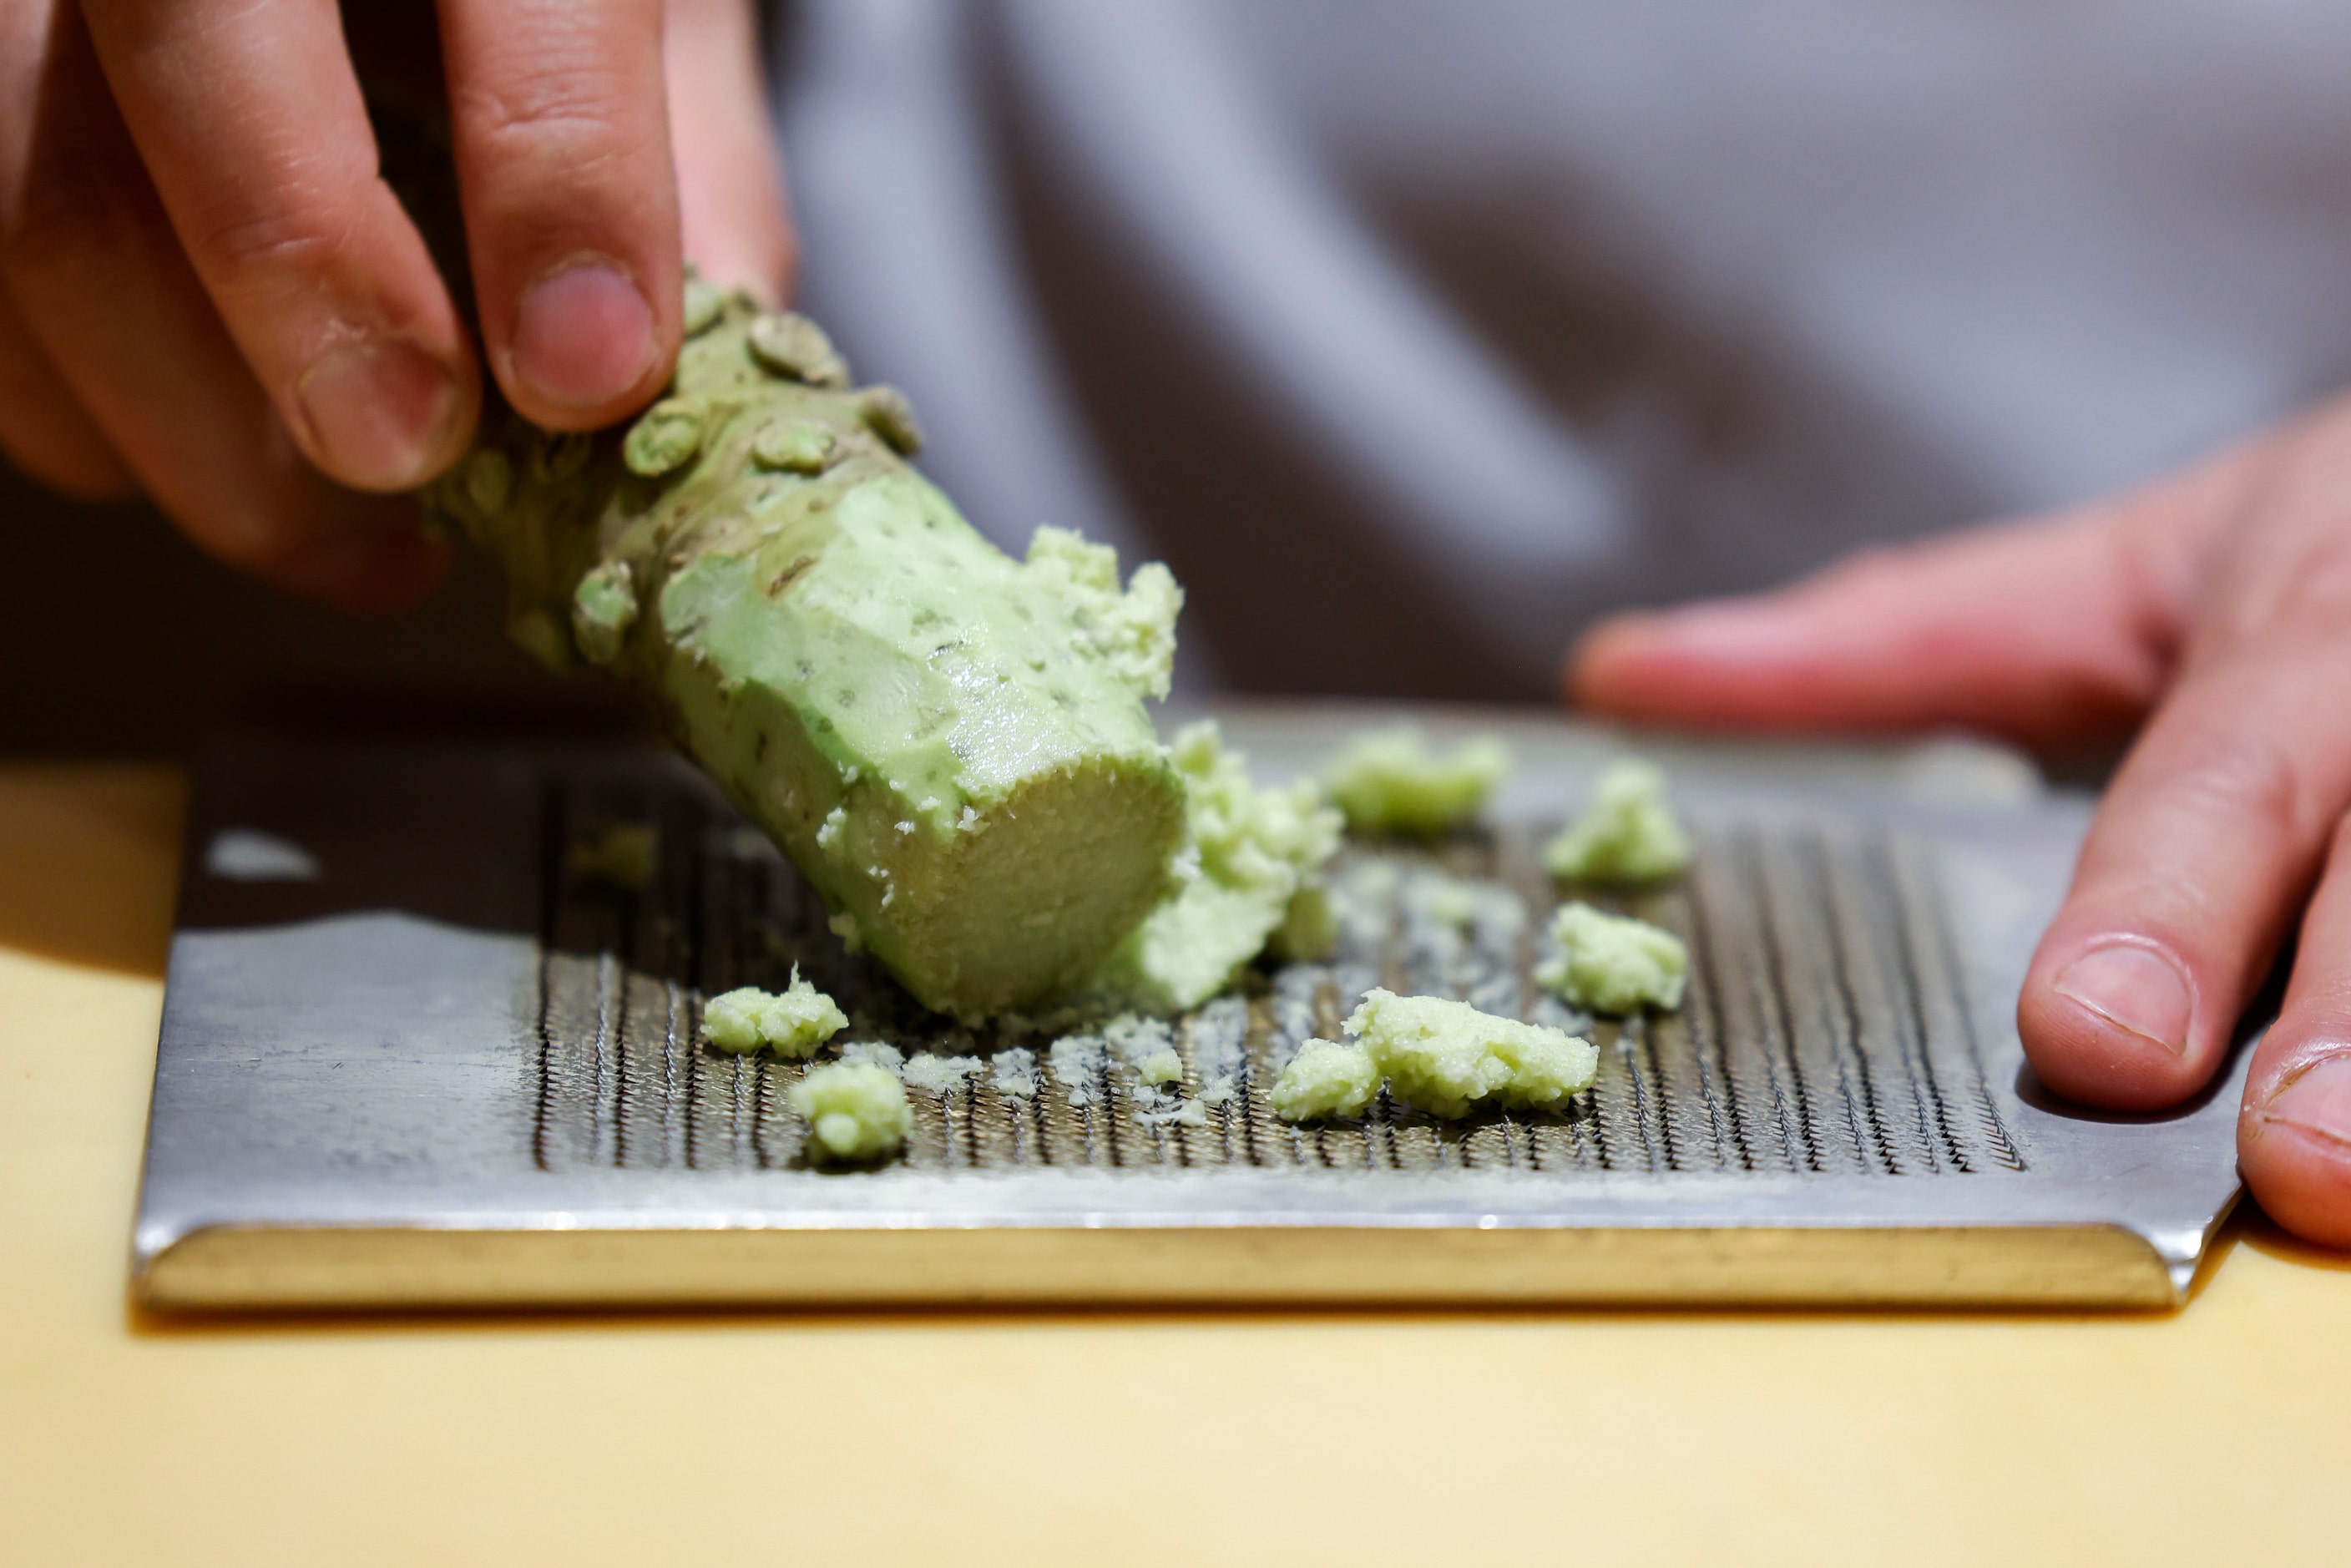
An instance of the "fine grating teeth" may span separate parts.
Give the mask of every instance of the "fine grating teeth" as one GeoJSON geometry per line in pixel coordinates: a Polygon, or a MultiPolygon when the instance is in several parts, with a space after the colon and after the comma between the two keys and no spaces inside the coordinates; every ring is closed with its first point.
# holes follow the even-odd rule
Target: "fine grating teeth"
{"type": "Polygon", "coordinates": [[[1467,836],[1435,849],[1352,843],[1331,872],[1341,940],[1332,960],[1268,971],[1170,1026],[1098,1024],[1074,1034],[1034,1019],[963,1030],[920,1009],[875,967],[841,950],[817,900],[785,862],[691,785],[661,777],[550,786],[542,843],[545,910],[529,1117],[539,1166],[742,1170],[796,1166],[805,1134],[788,1101],[801,1064],[713,1053],[698,1040],[699,998],[741,984],[778,985],[794,964],[852,1016],[847,1038],[929,1059],[907,1078],[916,1122],[897,1170],[975,1173],[1042,1166],[1169,1172],[1228,1166],[1393,1171],[1504,1167],[1524,1171],[1919,1176],[2023,1169],[2024,1160],[1989,1093],[1931,848],[1872,826],[1784,820],[1700,822],[1697,862],[1680,883],[1649,890],[1574,890],[1595,904],[1666,925],[1689,943],[1693,968],[1683,1010],[1631,1023],[1580,1014],[1532,984],[1555,893],[1536,859],[1541,828],[1467,836]],[[1381,986],[1465,999],[1480,1009],[1587,1033],[1602,1050],[1599,1081],[1562,1112],[1439,1121],[1382,1096],[1364,1122],[1293,1128],[1270,1117],[1266,1093],[1302,1040],[1334,1034],[1364,989],[1381,986]],[[616,821],[656,825],[663,860],[642,890],[571,875],[566,859],[574,835],[616,821]],[[1172,1045],[1185,1071],[1164,1087],[1139,1083],[1140,1062],[1172,1045]]]}

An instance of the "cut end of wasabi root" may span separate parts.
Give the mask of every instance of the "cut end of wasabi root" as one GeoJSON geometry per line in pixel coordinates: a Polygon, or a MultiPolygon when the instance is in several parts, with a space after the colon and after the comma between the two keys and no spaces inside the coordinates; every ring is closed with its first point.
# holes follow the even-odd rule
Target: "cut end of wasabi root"
{"type": "Polygon", "coordinates": [[[805,1059],[848,1024],[849,1019],[830,996],[800,978],[795,967],[788,989],[778,994],[747,986],[711,998],[705,1005],[701,1028],[702,1036],[719,1050],[743,1054],[768,1048],[783,1059],[805,1059]]]}
{"type": "Polygon", "coordinates": [[[1493,737],[1476,737],[1441,756],[1420,728],[1405,725],[1367,731],[1353,738],[1326,768],[1323,779],[1329,795],[1354,831],[1369,834],[1432,836],[1454,831],[1474,820],[1511,766],[1508,749],[1493,737]]]}
{"type": "Polygon", "coordinates": [[[1202,722],[1179,731],[1169,750],[1186,787],[1187,841],[1176,862],[1177,887],[1137,926],[1078,996],[1082,1007],[1165,1014],[1196,1007],[1226,987],[1290,918],[1296,897],[1340,845],[1341,822],[1310,779],[1264,789],[1253,784],[1241,754],[1226,749],[1214,722],[1202,722]]]}
{"type": "Polygon", "coordinates": [[[1680,873],[1690,861],[1690,841],[1665,798],[1666,776],[1656,765],[1630,758],[1613,762],[1602,772],[1586,811],[1544,846],[1544,861],[1552,875],[1561,880],[1623,883],[1654,881],[1680,873]]]}
{"type": "Polygon", "coordinates": [[[1561,1030],[1486,1014],[1463,1002],[1428,996],[1399,997],[1381,988],[1370,990],[1343,1026],[1347,1035],[1359,1040],[1396,1096],[1434,1115],[1455,1119],[1483,1104],[1547,1110],[1591,1086],[1596,1075],[1599,1053],[1593,1043],[1561,1030]]]}
{"type": "Polygon", "coordinates": [[[1680,938],[1658,926],[1634,917],[1611,915],[1581,901],[1564,904],[1555,913],[1549,931],[1560,952],[1538,968],[1537,981],[1574,1005],[1601,1013],[1631,1014],[1646,1007],[1672,1011],[1681,1005],[1687,977],[1687,951],[1680,938]]]}
{"type": "Polygon", "coordinates": [[[1306,1040],[1279,1076],[1270,1095],[1272,1111],[1282,1120],[1293,1122],[1332,1117],[1360,1118],[1376,1098],[1382,1082],[1382,1071],[1364,1045],[1351,1041],[1334,1041],[1317,1038],[1306,1040]]]}
{"type": "Polygon", "coordinates": [[[879,1061],[841,1061],[811,1069],[789,1092],[789,1104],[809,1123],[808,1154],[820,1163],[862,1163],[874,1161],[898,1151],[912,1127],[912,1109],[898,1074],[879,1061]]]}
{"type": "Polygon", "coordinates": [[[904,460],[920,440],[904,397],[887,387],[858,388],[821,329],[803,317],[770,313],[695,278],[686,287],[686,337],[669,393],[627,427],[593,435],[543,432],[504,408],[485,415],[479,445],[425,494],[429,516],[460,529],[505,565],[513,632],[555,669],[593,664],[622,683],[796,863],[835,916],[927,1007],[969,1019],[1048,1004],[1086,980],[1162,898],[1186,828],[1186,789],[1143,706],[1166,690],[1180,592],[1164,567],[1142,567],[1123,591],[1112,550],[1044,529],[1022,563],[992,546],[904,460]]]}

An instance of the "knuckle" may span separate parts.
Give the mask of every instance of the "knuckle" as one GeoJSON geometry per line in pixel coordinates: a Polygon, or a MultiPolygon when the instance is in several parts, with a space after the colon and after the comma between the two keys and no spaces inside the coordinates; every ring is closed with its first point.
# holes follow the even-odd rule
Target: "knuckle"
{"type": "Polygon", "coordinates": [[[2294,839],[2314,839],[2323,829],[2306,773],[2289,748],[2265,734],[2241,729],[2200,743],[2168,781],[2167,789],[2174,804],[2194,820],[2246,819],[2278,828],[2294,839]]]}
{"type": "Polygon", "coordinates": [[[559,152],[568,156],[611,157],[615,144],[629,141],[627,103],[635,81],[608,63],[578,57],[570,51],[553,48],[498,78],[494,84],[468,88],[457,104],[459,115],[493,158],[559,152]]]}
{"type": "Polygon", "coordinates": [[[256,192],[230,198],[200,215],[189,225],[188,248],[203,268],[234,277],[248,274],[329,273],[350,252],[353,225],[350,205],[302,180],[274,183],[266,194],[256,192]]]}

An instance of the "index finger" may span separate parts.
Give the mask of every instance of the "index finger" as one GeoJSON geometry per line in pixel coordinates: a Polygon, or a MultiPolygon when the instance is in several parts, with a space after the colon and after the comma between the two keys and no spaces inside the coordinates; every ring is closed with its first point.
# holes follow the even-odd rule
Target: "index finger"
{"type": "Polygon", "coordinates": [[[470,436],[479,391],[456,310],[408,215],[377,172],[377,150],[332,0],[282,0],[267,5],[162,0],[85,0],[90,32],[107,79],[179,239],[235,342],[309,459],[330,476],[357,488],[392,492],[422,484],[455,460],[470,436]]]}

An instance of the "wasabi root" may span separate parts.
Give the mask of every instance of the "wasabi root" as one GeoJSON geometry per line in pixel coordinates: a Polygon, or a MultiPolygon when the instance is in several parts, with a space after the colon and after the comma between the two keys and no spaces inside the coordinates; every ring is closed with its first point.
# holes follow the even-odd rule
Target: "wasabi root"
{"type": "Polygon", "coordinates": [[[1226,749],[1214,722],[1202,722],[1181,730],[1169,748],[1186,787],[1188,841],[1177,862],[1178,889],[1138,926],[1083,991],[1088,1006],[1167,1014],[1196,1007],[1228,985],[1238,971],[1259,955],[1289,915],[1295,897],[1339,847],[1342,822],[1310,779],[1262,789],[1250,780],[1243,756],[1226,749]]]}
{"type": "Polygon", "coordinates": [[[809,1123],[808,1154],[822,1164],[870,1162],[898,1151],[912,1127],[912,1110],[897,1073],[876,1062],[836,1062],[812,1069],[789,1092],[789,1104],[809,1123]]]}
{"type": "Polygon", "coordinates": [[[753,1052],[765,1048],[788,1060],[804,1060],[849,1023],[849,1019],[830,996],[800,978],[795,967],[788,988],[778,995],[753,987],[739,988],[712,998],[704,1005],[701,1035],[718,1050],[738,1053],[753,1052]]]}
{"type": "Polygon", "coordinates": [[[1603,770],[1585,812],[1544,846],[1546,867],[1556,879],[1609,883],[1636,883],[1677,875],[1687,867],[1690,855],[1690,841],[1664,797],[1666,776],[1656,766],[1635,759],[1619,759],[1603,770]]]}
{"type": "Polygon", "coordinates": [[[1688,962],[1686,946],[1676,935],[1637,918],[1611,915],[1582,902],[1563,904],[1554,915],[1549,931],[1561,951],[1538,968],[1537,981],[1574,1005],[1606,1014],[1631,1014],[1647,1007],[1668,1011],[1680,1008],[1687,981],[1688,962]]]}
{"type": "Polygon", "coordinates": [[[669,393],[626,427],[595,435],[545,433],[501,407],[485,413],[480,444],[425,493],[428,511],[497,557],[509,579],[509,625],[517,640],[558,669],[591,664],[617,679],[791,858],[837,920],[930,1008],[973,1019],[1054,999],[1092,974],[1164,895],[1186,828],[1186,789],[1143,707],[1165,689],[1180,592],[1164,568],[1144,568],[1122,592],[1111,551],[1050,530],[1019,563],[988,544],[905,460],[920,441],[904,398],[887,387],[860,388],[816,324],[691,281],[684,308],[688,334],[669,393]]]}
{"type": "Polygon", "coordinates": [[[1278,1077],[1269,1099],[1276,1117],[1291,1122],[1333,1117],[1360,1118],[1378,1095],[1383,1075],[1368,1050],[1358,1042],[1307,1039],[1278,1077]]]}
{"type": "Polygon", "coordinates": [[[1441,757],[1418,727],[1405,725],[1364,732],[1352,739],[1325,769],[1322,779],[1331,799],[1345,815],[1349,827],[1359,833],[1431,836],[1451,831],[1473,821],[1511,766],[1508,749],[1493,737],[1476,737],[1441,757]]]}
{"type": "Polygon", "coordinates": [[[1590,1086],[1597,1074],[1598,1051],[1591,1042],[1561,1030],[1486,1014],[1463,1002],[1428,996],[1399,997],[1381,988],[1369,990],[1343,1027],[1345,1034],[1359,1040],[1395,1096],[1436,1116],[1458,1119],[1481,1104],[1548,1110],[1590,1086]]]}

